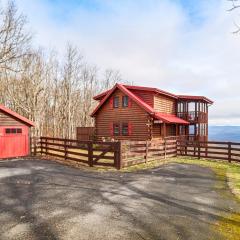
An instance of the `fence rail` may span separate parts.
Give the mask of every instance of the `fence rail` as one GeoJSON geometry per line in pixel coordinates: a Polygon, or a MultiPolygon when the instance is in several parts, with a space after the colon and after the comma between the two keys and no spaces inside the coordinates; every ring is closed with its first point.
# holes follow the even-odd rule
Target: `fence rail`
{"type": "Polygon", "coordinates": [[[168,158],[177,156],[177,143],[176,138],[174,139],[171,138],[163,140],[141,141],[122,141],[122,159],[121,166],[124,167],[130,166],[143,163],[146,163],[150,161],[156,160],[160,160],[168,158]]]}
{"type": "Polygon", "coordinates": [[[232,142],[221,142],[217,141],[199,142],[178,141],[177,147],[177,151],[178,155],[184,156],[197,157],[198,159],[203,158],[207,158],[219,160],[226,160],[231,163],[232,161],[239,162],[240,162],[240,143],[232,142]]]}
{"type": "Polygon", "coordinates": [[[119,163],[120,159],[120,142],[105,142],[81,141],[70,139],[54,138],[46,137],[42,137],[38,140],[32,140],[33,145],[32,150],[32,154],[36,155],[38,154],[60,158],[66,160],[70,160],[87,164],[91,167],[95,165],[115,167],[119,169],[120,165],[119,163]]]}
{"type": "Polygon", "coordinates": [[[34,138],[32,140],[32,146],[31,150],[33,155],[38,155],[38,154],[60,158],[66,161],[70,160],[86,164],[92,167],[96,165],[114,167],[118,169],[125,167],[156,160],[162,160],[170,157],[183,156],[195,157],[199,159],[202,158],[208,158],[218,160],[226,160],[230,163],[233,161],[240,162],[240,143],[232,142],[220,142],[214,141],[202,142],[183,140],[182,138],[172,137],[168,137],[163,140],[139,141],[99,142],[101,141],[81,141],[70,139],[43,137],[38,139],[34,138]]]}

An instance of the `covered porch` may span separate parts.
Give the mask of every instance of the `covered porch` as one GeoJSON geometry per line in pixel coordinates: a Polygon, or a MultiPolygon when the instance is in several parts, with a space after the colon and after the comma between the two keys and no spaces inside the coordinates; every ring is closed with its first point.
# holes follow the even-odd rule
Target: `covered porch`
{"type": "Polygon", "coordinates": [[[151,138],[164,138],[170,136],[175,136],[186,135],[188,134],[189,126],[190,123],[189,122],[178,117],[172,114],[157,113],[156,115],[155,113],[155,117],[153,120],[152,127],[152,131],[151,138]]]}

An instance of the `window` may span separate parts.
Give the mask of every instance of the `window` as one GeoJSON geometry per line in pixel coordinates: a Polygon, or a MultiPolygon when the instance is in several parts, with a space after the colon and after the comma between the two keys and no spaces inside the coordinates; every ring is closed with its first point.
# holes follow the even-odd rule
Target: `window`
{"type": "Polygon", "coordinates": [[[118,108],[119,106],[119,97],[117,96],[115,96],[113,100],[113,106],[114,108],[118,108]]]}
{"type": "Polygon", "coordinates": [[[120,125],[118,124],[113,124],[113,134],[116,136],[120,135],[120,125]]]}
{"type": "Polygon", "coordinates": [[[129,135],[128,123],[127,125],[127,123],[123,123],[122,126],[122,135],[126,136],[129,135]]]}
{"type": "Polygon", "coordinates": [[[128,107],[128,101],[129,103],[128,98],[128,96],[123,96],[122,99],[122,106],[124,107],[128,107]]]}
{"type": "Polygon", "coordinates": [[[21,134],[22,133],[22,129],[20,128],[6,128],[5,131],[6,134],[21,134]]]}

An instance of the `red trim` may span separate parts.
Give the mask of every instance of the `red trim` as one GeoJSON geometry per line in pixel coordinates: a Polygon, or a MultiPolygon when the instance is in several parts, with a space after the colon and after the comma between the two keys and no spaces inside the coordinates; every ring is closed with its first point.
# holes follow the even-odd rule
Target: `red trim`
{"type": "Polygon", "coordinates": [[[113,132],[114,124],[112,123],[110,123],[110,135],[113,136],[114,135],[113,132]]]}
{"type": "Polygon", "coordinates": [[[162,120],[163,122],[168,123],[178,124],[189,125],[190,123],[172,114],[168,114],[162,113],[156,112],[158,113],[154,113],[156,114],[154,115],[156,119],[162,120]]]}
{"type": "Polygon", "coordinates": [[[110,101],[110,107],[112,110],[113,106],[113,98],[111,96],[110,101]]]}
{"type": "Polygon", "coordinates": [[[22,122],[26,123],[26,124],[31,126],[35,126],[35,124],[31,121],[15,112],[9,109],[2,105],[0,105],[0,110],[1,110],[11,116],[15,118],[16,118],[22,122]]]}
{"type": "Polygon", "coordinates": [[[131,136],[132,134],[132,125],[129,121],[128,123],[128,135],[131,136]]]}
{"type": "Polygon", "coordinates": [[[178,95],[178,99],[181,100],[198,100],[203,101],[207,103],[211,104],[215,103],[213,101],[203,96],[194,96],[182,95],[178,95]]]}

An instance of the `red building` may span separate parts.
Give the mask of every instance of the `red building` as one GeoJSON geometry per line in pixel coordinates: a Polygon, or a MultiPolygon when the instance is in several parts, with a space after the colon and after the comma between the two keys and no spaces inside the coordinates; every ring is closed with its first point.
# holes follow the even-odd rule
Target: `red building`
{"type": "Polygon", "coordinates": [[[34,123],[22,116],[5,107],[2,105],[0,105],[0,159],[5,158],[9,158],[26,156],[29,155],[30,151],[30,128],[35,125],[34,124],[34,123]]]}
{"type": "Polygon", "coordinates": [[[208,137],[208,106],[214,103],[208,98],[200,96],[193,96],[177,95],[154,88],[116,84],[113,88],[94,97],[99,103],[91,115],[95,120],[96,135],[98,139],[107,138],[112,138],[118,140],[149,140],[159,138],[163,138],[167,136],[177,136],[179,135],[190,136],[195,139],[206,141],[208,137]]]}

